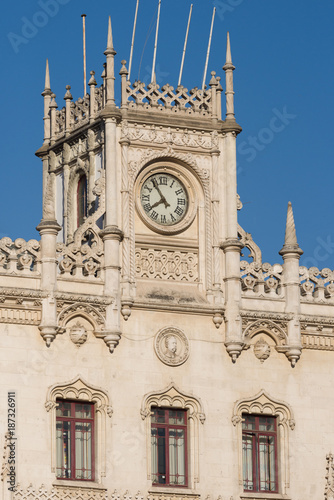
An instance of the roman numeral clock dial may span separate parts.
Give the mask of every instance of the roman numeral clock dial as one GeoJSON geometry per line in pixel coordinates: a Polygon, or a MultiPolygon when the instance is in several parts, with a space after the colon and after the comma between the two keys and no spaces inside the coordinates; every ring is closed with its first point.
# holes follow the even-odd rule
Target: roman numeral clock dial
{"type": "Polygon", "coordinates": [[[151,228],[167,234],[180,231],[185,228],[184,222],[188,221],[192,210],[194,203],[189,183],[182,175],[178,175],[168,172],[166,167],[166,170],[162,169],[155,172],[150,171],[142,177],[137,194],[137,205],[140,214],[143,219],[151,228]]]}

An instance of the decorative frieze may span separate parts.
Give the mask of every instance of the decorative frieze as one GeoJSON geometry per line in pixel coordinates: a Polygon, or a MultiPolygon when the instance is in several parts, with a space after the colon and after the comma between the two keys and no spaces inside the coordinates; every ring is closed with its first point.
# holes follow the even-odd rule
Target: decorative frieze
{"type": "MultiPolygon", "coordinates": [[[[38,488],[36,488],[31,485],[24,489],[19,483],[13,496],[14,500],[61,500],[65,499],[72,500],[199,500],[201,495],[195,494],[187,494],[183,492],[168,493],[164,492],[150,492],[145,495],[138,491],[133,496],[127,489],[124,494],[120,494],[115,489],[112,493],[108,493],[106,489],[102,487],[80,487],[72,486],[66,487],[54,485],[51,489],[43,485],[38,488]]],[[[222,500],[219,496],[218,500],[222,500]]]]}
{"type": "Polygon", "coordinates": [[[217,131],[209,132],[184,129],[167,127],[152,125],[139,125],[135,124],[129,127],[127,121],[123,121],[122,128],[122,138],[134,142],[146,143],[151,146],[152,144],[161,145],[172,145],[186,148],[210,150],[218,148],[218,135],[217,131]]]}
{"type": "Polygon", "coordinates": [[[137,247],[135,252],[136,262],[136,274],[137,278],[143,278],[190,282],[198,282],[198,253],[194,251],[174,251],[166,249],[143,248],[137,247]]]}

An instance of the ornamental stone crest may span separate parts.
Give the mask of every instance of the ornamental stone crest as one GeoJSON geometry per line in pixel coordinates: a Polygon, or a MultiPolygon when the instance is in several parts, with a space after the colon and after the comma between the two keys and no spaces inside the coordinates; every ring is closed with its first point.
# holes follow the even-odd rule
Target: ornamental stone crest
{"type": "Polygon", "coordinates": [[[178,366],[184,363],[189,358],[189,343],[185,334],[179,329],[172,327],[168,327],[159,331],[155,337],[154,344],[154,348],[157,356],[162,362],[170,366],[178,366]]]}
{"type": "Polygon", "coordinates": [[[270,355],[271,349],[269,344],[265,341],[263,337],[261,337],[254,345],[253,349],[255,357],[258,359],[263,363],[270,355]]]}
{"type": "Polygon", "coordinates": [[[84,343],[86,342],[87,338],[87,332],[84,326],[78,321],[70,328],[69,333],[69,335],[72,342],[79,347],[84,343]]]}

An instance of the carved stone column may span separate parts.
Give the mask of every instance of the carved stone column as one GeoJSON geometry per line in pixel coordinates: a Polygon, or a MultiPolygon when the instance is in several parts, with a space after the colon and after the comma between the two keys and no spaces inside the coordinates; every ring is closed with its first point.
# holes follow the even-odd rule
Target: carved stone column
{"type": "Polygon", "coordinates": [[[242,351],[244,344],[242,334],[242,322],[240,314],[241,292],[240,261],[240,253],[243,246],[239,239],[228,238],[220,245],[225,254],[225,321],[226,325],[225,338],[225,344],[227,352],[231,357],[234,363],[242,351]]]}
{"type": "Polygon", "coordinates": [[[301,335],[299,318],[300,310],[300,292],[299,269],[299,260],[303,252],[298,246],[291,202],[288,205],[285,238],[284,246],[279,252],[282,256],[284,261],[283,268],[283,284],[285,295],[285,312],[294,316],[288,323],[288,346],[283,350],[291,363],[293,368],[300,357],[302,349],[301,335]]]}

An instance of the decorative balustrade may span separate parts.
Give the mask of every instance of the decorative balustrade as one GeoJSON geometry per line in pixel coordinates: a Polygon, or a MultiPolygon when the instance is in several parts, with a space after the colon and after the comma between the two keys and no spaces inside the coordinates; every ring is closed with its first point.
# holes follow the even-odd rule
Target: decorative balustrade
{"type": "MultiPolygon", "coordinates": [[[[71,102],[69,106],[56,111],[55,116],[55,124],[54,137],[57,139],[63,136],[68,132],[69,133],[86,124],[97,116],[97,114],[101,111],[103,103],[103,88],[102,86],[91,91],[91,95],[87,94],[83,97],[74,102],[71,102]],[[68,125],[66,130],[66,122],[68,119],[68,125]],[[91,99],[93,99],[93,103],[91,103],[91,99]],[[68,117],[65,116],[68,112],[68,117]]],[[[66,99],[71,99],[71,94],[70,96],[66,99]]]]}
{"type": "Polygon", "coordinates": [[[73,277],[77,279],[88,278],[92,279],[97,278],[101,278],[101,272],[103,265],[103,244],[101,240],[93,230],[88,228],[83,232],[75,237],[75,240],[71,243],[67,245],[63,243],[58,243],[56,248],[59,270],[60,274],[69,278],[73,277]]]}
{"type": "Polygon", "coordinates": [[[305,266],[301,266],[299,270],[301,286],[301,295],[307,300],[311,300],[314,298],[319,300],[323,300],[330,299],[334,298],[334,273],[331,269],[327,268],[320,270],[316,267],[305,268],[305,266]]]}
{"type": "Polygon", "coordinates": [[[32,239],[26,242],[23,238],[18,238],[13,241],[9,237],[5,237],[0,240],[0,273],[20,274],[31,275],[32,273],[39,274],[40,270],[40,243],[36,240],[32,239]]]}
{"type": "Polygon", "coordinates": [[[145,110],[150,108],[157,111],[190,115],[194,114],[198,114],[202,116],[211,116],[213,112],[212,101],[212,89],[203,90],[196,87],[190,91],[181,85],[174,90],[174,87],[168,84],[164,85],[159,91],[160,87],[156,82],[151,83],[146,86],[144,82],[137,81],[132,84],[128,81],[122,85],[126,85],[126,102],[121,104],[126,105],[128,109],[141,110],[145,110]]]}
{"type": "Polygon", "coordinates": [[[270,265],[269,263],[264,263],[241,261],[240,265],[242,281],[241,281],[243,293],[250,294],[256,293],[260,295],[265,294],[269,296],[276,296],[281,293],[281,286],[283,267],[279,264],[270,265]]]}

